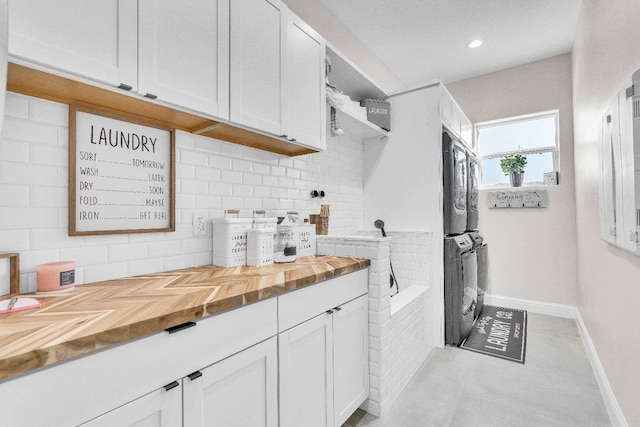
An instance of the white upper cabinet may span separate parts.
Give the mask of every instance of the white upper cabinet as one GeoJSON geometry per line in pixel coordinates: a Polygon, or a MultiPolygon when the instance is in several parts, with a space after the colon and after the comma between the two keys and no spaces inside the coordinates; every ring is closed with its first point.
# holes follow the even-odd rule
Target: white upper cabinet
{"type": "Polygon", "coordinates": [[[230,61],[230,122],[274,135],[295,143],[319,150],[326,149],[325,125],[324,40],[306,24],[290,12],[280,0],[235,0],[231,2],[230,61]]]}
{"type": "Polygon", "coordinates": [[[70,0],[62,1],[40,0],[9,0],[9,51],[11,55],[115,86],[123,84],[135,89],[137,84],[137,2],[128,0],[110,0],[98,1],[70,0]]]}
{"type": "Polygon", "coordinates": [[[325,40],[309,26],[290,12],[289,17],[287,41],[288,77],[287,87],[288,97],[288,116],[286,132],[291,140],[316,149],[322,150],[326,149],[326,86],[324,82],[325,56],[325,40]]]}
{"type": "Polygon", "coordinates": [[[168,0],[139,0],[139,72],[139,81],[138,90],[141,94],[207,114],[220,119],[228,119],[229,93],[228,89],[229,75],[229,2],[224,0],[195,0],[186,5],[182,1],[168,0]]]}
{"type": "Polygon", "coordinates": [[[284,137],[286,100],[283,84],[286,68],[283,59],[283,47],[286,42],[286,8],[283,3],[277,0],[232,0],[230,10],[231,41],[230,64],[230,118],[231,122],[284,137]]]}
{"type": "Polygon", "coordinates": [[[444,85],[440,84],[440,118],[444,126],[469,147],[473,147],[473,127],[471,121],[467,118],[465,114],[455,101],[444,85]]]}

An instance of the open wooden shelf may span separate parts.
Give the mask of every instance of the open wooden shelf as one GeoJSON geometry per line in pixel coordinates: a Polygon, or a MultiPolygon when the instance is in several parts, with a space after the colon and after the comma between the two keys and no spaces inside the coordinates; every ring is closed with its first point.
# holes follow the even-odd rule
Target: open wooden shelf
{"type": "Polygon", "coordinates": [[[219,139],[233,143],[289,156],[294,156],[316,152],[312,149],[292,143],[282,138],[273,137],[256,131],[250,130],[161,104],[155,101],[148,100],[136,94],[112,87],[89,84],[14,63],[8,63],[7,90],[13,92],[66,104],[88,107],[103,110],[110,110],[162,126],[219,139]]]}

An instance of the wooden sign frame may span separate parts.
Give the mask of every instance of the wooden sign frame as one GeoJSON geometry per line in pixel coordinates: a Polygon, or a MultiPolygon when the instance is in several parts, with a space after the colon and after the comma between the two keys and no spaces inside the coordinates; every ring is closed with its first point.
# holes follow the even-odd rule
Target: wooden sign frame
{"type": "Polygon", "coordinates": [[[141,118],[127,116],[103,108],[69,105],[69,159],[68,196],[69,206],[68,229],[70,236],[157,232],[175,232],[175,130],[157,122],[141,118]]]}

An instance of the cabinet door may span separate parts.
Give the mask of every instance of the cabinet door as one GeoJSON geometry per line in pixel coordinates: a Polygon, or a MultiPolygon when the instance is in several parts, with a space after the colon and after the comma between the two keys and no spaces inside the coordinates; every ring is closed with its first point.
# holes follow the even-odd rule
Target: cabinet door
{"type": "Polygon", "coordinates": [[[203,426],[211,426],[276,427],[278,422],[277,402],[278,380],[277,341],[275,336],[261,343],[249,348],[184,379],[184,427],[203,426]]]}
{"type": "Polygon", "coordinates": [[[332,314],[322,314],[278,335],[279,355],[280,402],[280,427],[326,427],[333,426],[333,397],[332,314]]]}
{"type": "Polygon", "coordinates": [[[470,120],[461,111],[460,117],[461,121],[460,122],[460,136],[463,142],[467,144],[470,147],[474,148],[473,135],[473,126],[470,120]]]}
{"type": "Polygon", "coordinates": [[[137,3],[129,0],[109,0],[88,2],[83,0],[9,0],[9,51],[11,55],[112,85],[126,84],[135,88],[137,84],[137,3]]]}
{"type": "Polygon", "coordinates": [[[325,65],[325,43],[323,38],[295,15],[290,13],[289,18],[287,42],[288,80],[286,84],[288,95],[288,116],[286,132],[291,140],[306,146],[320,150],[326,149],[326,124],[325,65]]]}
{"type": "Polygon", "coordinates": [[[368,355],[369,351],[368,328],[368,295],[364,295],[342,306],[333,313],[333,339],[334,345],[333,349],[334,369],[334,406],[335,420],[334,425],[339,426],[343,424],[367,398],[369,394],[369,368],[368,355]]]}
{"type": "Polygon", "coordinates": [[[282,82],[286,81],[286,68],[283,59],[283,46],[286,46],[286,8],[280,0],[232,0],[230,8],[230,121],[245,126],[276,135],[284,135],[284,120],[283,111],[286,111],[286,99],[282,82]]]}
{"type": "Polygon", "coordinates": [[[81,425],[83,427],[111,427],[115,426],[128,427],[173,427],[182,425],[182,387],[180,382],[176,382],[173,386],[168,386],[155,391],[139,398],[90,421],[81,425]]]}
{"type": "Polygon", "coordinates": [[[190,1],[187,7],[181,0],[139,0],[139,91],[144,94],[151,94],[164,101],[223,119],[228,119],[229,37],[229,2],[224,0],[198,0],[190,1]]]}

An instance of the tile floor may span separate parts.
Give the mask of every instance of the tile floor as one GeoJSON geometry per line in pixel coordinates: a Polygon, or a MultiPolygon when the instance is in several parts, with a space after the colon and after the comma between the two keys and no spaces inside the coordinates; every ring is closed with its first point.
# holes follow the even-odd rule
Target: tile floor
{"type": "Polygon", "coordinates": [[[579,427],[603,427],[611,424],[580,336],[575,320],[528,313],[527,344],[525,365],[452,347],[434,350],[387,413],[379,419],[359,409],[342,427],[491,427],[500,426],[513,427],[579,427]]]}

